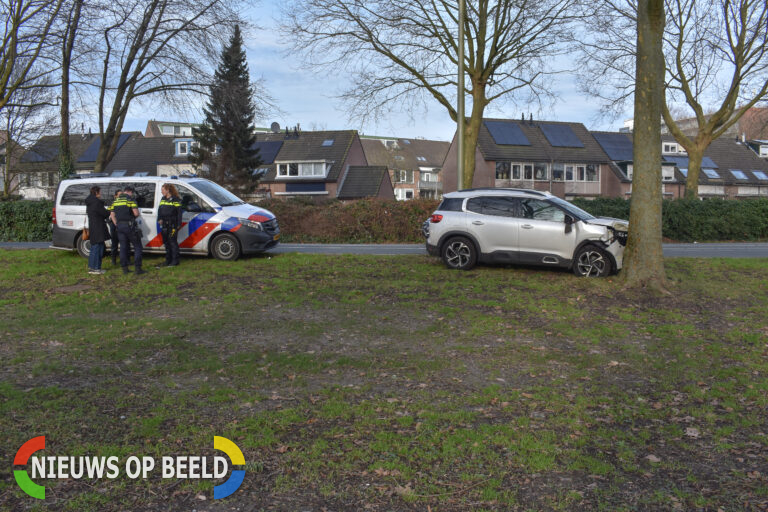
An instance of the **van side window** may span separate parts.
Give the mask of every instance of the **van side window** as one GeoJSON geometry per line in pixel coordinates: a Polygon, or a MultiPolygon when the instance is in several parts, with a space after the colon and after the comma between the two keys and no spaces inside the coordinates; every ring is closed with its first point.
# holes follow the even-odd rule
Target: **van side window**
{"type": "Polygon", "coordinates": [[[150,209],[154,208],[155,202],[156,183],[137,182],[139,183],[122,183],[123,187],[130,185],[134,187],[135,191],[135,200],[139,208],[145,208],[150,209]]]}
{"type": "Polygon", "coordinates": [[[85,200],[90,193],[90,188],[95,184],[91,183],[77,183],[69,186],[64,192],[61,199],[61,205],[80,206],[85,206],[85,200]]]}
{"type": "Polygon", "coordinates": [[[207,213],[214,213],[215,211],[210,205],[191,189],[181,185],[175,185],[179,192],[179,193],[183,210],[194,213],[206,212],[207,213]]]}

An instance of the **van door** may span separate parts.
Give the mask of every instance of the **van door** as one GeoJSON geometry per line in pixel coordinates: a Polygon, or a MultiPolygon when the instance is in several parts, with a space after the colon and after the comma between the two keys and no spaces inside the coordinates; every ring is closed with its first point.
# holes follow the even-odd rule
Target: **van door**
{"type": "Polygon", "coordinates": [[[53,230],[53,245],[57,247],[70,248],[75,247],[76,238],[86,225],[86,213],[85,200],[90,193],[90,188],[94,183],[71,182],[64,188],[60,186],[56,207],[56,225],[53,230]]]}
{"type": "Polygon", "coordinates": [[[181,201],[183,213],[183,225],[178,234],[179,249],[207,254],[208,250],[208,235],[215,229],[219,227],[219,223],[207,222],[217,214],[216,210],[192,188],[180,184],[176,184],[181,201]]]}
{"type": "Polygon", "coordinates": [[[131,184],[126,183],[125,186],[132,185],[135,190],[135,200],[137,204],[140,215],[136,221],[141,231],[142,246],[151,248],[158,235],[157,218],[157,212],[159,201],[157,198],[158,188],[156,183],[150,182],[136,182],[131,184]]]}

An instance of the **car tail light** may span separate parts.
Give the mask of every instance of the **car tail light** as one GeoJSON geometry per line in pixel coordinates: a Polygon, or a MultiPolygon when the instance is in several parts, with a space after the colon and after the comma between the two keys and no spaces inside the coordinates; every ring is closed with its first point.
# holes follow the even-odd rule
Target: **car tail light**
{"type": "Polygon", "coordinates": [[[56,209],[54,205],[52,215],[52,222],[55,226],[56,222],[56,209]]]}
{"type": "Polygon", "coordinates": [[[430,217],[430,221],[433,223],[438,223],[442,220],[443,216],[438,214],[434,214],[430,217]]]}

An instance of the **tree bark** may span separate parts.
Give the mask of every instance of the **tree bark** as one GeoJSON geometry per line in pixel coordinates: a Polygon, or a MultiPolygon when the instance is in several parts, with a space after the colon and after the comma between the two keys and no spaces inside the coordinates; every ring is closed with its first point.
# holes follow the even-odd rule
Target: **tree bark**
{"type": "Polygon", "coordinates": [[[60,102],[60,131],[59,172],[60,179],[68,179],[74,171],[74,166],[72,161],[70,141],[70,79],[71,61],[80,20],[83,0],[75,0],[72,9],[62,43],[61,79],[60,102]]]}
{"type": "Polygon", "coordinates": [[[643,287],[666,293],[666,281],[662,248],[661,142],[660,123],[664,98],[664,81],[665,67],[662,45],[665,18],[663,0],[638,0],[636,83],[634,105],[634,171],[630,212],[629,239],[625,254],[623,276],[628,287],[643,287]]]}
{"type": "Polygon", "coordinates": [[[696,199],[699,197],[698,192],[698,185],[704,151],[709,144],[709,140],[705,143],[701,144],[701,143],[690,146],[686,149],[688,156],[688,173],[686,179],[685,199],[696,199]]]}

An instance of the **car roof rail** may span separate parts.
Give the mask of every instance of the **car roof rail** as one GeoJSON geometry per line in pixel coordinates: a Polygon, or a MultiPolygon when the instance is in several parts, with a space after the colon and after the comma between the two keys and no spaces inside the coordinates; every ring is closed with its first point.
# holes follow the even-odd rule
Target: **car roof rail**
{"type": "Polygon", "coordinates": [[[528,193],[545,197],[549,195],[547,192],[540,191],[532,189],[518,188],[492,187],[477,187],[479,188],[464,189],[456,192],[463,192],[486,191],[513,191],[517,192],[528,193]]]}

